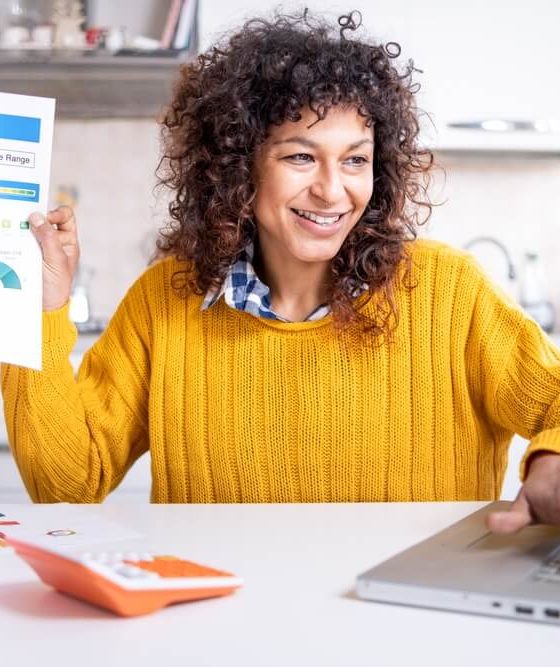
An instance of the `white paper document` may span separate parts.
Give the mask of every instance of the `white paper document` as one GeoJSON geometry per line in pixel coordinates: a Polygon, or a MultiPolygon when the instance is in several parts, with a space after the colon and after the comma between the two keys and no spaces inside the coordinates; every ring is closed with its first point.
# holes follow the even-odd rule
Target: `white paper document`
{"type": "MultiPolygon", "coordinates": [[[[53,505],[17,506],[17,514],[0,516],[0,534],[53,550],[70,550],[74,548],[82,548],[101,543],[112,544],[124,540],[136,540],[145,536],[120,523],[109,520],[98,514],[92,514],[72,505],[58,503],[53,505]]],[[[0,555],[8,550],[0,549],[0,555]]],[[[7,510],[0,506],[3,514],[7,510]]]]}
{"type": "Polygon", "coordinates": [[[46,215],[50,175],[55,99],[0,93],[0,361],[40,370],[42,342],[42,266],[41,251],[26,221],[31,213],[36,210],[46,215]]]}

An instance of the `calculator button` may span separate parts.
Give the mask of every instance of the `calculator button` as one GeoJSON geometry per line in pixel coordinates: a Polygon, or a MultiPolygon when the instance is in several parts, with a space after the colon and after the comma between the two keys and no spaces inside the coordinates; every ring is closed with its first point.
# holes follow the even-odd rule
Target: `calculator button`
{"type": "Polygon", "coordinates": [[[122,560],[125,561],[135,562],[141,560],[140,556],[138,553],[134,552],[127,552],[129,553],[125,553],[122,560]]]}
{"type": "Polygon", "coordinates": [[[103,564],[108,563],[110,559],[110,555],[106,552],[99,552],[101,553],[94,554],[92,555],[91,560],[98,563],[103,564]]]}
{"type": "Polygon", "coordinates": [[[108,554],[108,561],[109,563],[113,563],[122,562],[123,558],[124,558],[124,554],[120,552],[112,552],[108,554]]]}
{"type": "Polygon", "coordinates": [[[85,563],[91,562],[92,563],[97,563],[103,565],[112,565],[123,561],[123,554],[119,552],[100,552],[96,554],[87,552],[81,555],[81,561],[85,563]]]}
{"type": "Polygon", "coordinates": [[[171,556],[157,556],[150,562],[140,561],[133,564],[137,567],[148,572],[155,573],[155,576],[165,578],[202,577],[215,575],[219,577],[222,573],[207,567],[171,556]]]}
{"type": "Polygon", "coordinates": [[[127,578],[132,579],[147,578],[151,579],[158,578],[157,574],[146,572],[139,568],[133,566],[127,565],[118,565],[120,566],[114,567],[114,571],[118,574],[127,578]]]}

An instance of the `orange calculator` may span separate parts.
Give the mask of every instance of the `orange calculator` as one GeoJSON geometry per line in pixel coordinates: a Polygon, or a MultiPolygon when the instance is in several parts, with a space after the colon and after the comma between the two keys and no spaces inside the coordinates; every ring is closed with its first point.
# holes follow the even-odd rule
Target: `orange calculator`
{"type": "Polygon", "coordinates": [[[61,592],[111,611],[120,616],[134,616],[149,613],[167,605],[180,602],[222,596],[233,592],[243,584],[241,579],[232,574],[173,556],[138,553],[104,552],[63,553],[8,537],[6,541],[36,572],[42,581],[61,592]]]}

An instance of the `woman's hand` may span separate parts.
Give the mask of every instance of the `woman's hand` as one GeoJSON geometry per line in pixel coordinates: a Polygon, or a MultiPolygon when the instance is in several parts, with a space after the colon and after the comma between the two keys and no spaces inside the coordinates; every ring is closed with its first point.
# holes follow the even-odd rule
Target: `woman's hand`
{"type": "Polygon", "coordinates": [[[517,497],[508,511],[491,513],[488,518],[487,527],[494,533],[513,533],[530,524],[537,523],[560,525],[560,455],[548,452],[539,452],[532,456],[529,465],[529,470],[526,480],[517,497]]]}
{"type": "Polygon", "coordinates": [[[46,218],[38,212],[30,214],[29,221],[33,232],[41,247],[43,259],[43,311],[49,311],[57,310],[66,304],[69,300],[73,278],[75,273],[79,258],[79,248],[76,224],[73,210],[67,206],[62,206],[46,214],[46,218]]]}

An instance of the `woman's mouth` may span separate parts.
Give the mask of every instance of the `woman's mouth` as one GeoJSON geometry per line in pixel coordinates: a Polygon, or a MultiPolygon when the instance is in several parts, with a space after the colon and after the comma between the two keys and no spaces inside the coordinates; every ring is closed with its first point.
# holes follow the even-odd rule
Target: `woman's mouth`
{"type": "Polygon", "coordinates": [[[291,210],[299,216],[316,224],[322,227],[328,227],[333,225],[337,223],[344,214],[345,213],[335,213],[331,215],[320,215],[312,212],[299,209],[293,209],[291,210]]]}

